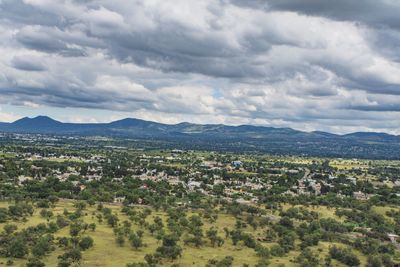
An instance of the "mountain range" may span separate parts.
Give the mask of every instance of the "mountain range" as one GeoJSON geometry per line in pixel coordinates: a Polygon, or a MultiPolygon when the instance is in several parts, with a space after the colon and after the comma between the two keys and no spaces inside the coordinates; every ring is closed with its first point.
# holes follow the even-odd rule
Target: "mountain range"
{"type": "Polygon", "coordinates": [[[131,118],[124,119],[107,123],[64,123],[45,116],[39,116],[34,118],[23,118],[11,123],[0,123],[0,132],[68,135],[101,136],[158,140],[165,140],[174,145],[179,145],[185,148],[230,150],[254,151],[289,154],[318,155],[352,157],[389,158],[400,158],[400,136],[383,133],[367,132],[357,132],[349,134],[341,135],[318,131],[310,132],[305,132],[288,128],[280,128],[248,125],[232,126],[220,124],[194,124],[185,122],[171,125],[131,118]]]}

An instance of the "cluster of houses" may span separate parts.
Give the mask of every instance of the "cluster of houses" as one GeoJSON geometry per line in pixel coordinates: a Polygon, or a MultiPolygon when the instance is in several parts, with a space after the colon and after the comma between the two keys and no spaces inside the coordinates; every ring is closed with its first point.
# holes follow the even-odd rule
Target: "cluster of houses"
{"type": "MultiPolygon", "coordinates": [[[[257,202],[257,191],[267,191],[274,187],[283,176],[299,177],[294,185],[290,186],[283,194],[295,196],[300,195],[322,195],[322,188],[333,188],[340,172],[333,172],[329,170],[318,172],[307,167],[271,167],[268,175],[261,175],[249,171],[244,163],[240,160],[225,161],[223,162],[216,159],[206,159],[200,156],[188,156],[183,150],[173,150],[169,154],[139,155],[132,159],[136,165],[133,164],[126,170],[130,177],[143,181],[144,186],[140,189],[147,190],[145,181],[166,182],[171,186],[181,186],[189,192],[197,192],[207,195],[223,198],[228,201],[237,201],[243,203],[257,202]],[[162,166],[172,166],[177,163],[185,167],[187,172],[183,175],[179,170],[165,171],[162,166]],[[223,178],[219,175],[221,171],[243,174],[240,179],[232,178],[223,178]],[[148,166],[159,166],[156,168],[148,168],[148,166]],[[219,187],[223,190],[213,190],[219,187]],[[321,176],[326,177],[321,180],[321,176]]],[[[85,163],[87,168],[83,174],[78,164],[52,170],[51,176],[57,177],[60,181],[65,181],[73,176],[80,177],[89,182],[101,180],[104,175],[103,164],[111,164],[112,160],[103,156],[95,155],[85,158],[73,156],[50,154],[44,156],[32,153],[23,153],[18,156],[32,162],[31,167],[32,176],[20,175],[16,178],[16,184],[21,187],[28,180],[46,178],[41,175],[42,167],[35,166],[35,161],[43,160],[54,161],[68,161],[85,163]]],[[[359,200],[367,200],[374,195],[359,191],[355,191],[352,196],[359,200]]],[[[346,171],[346,185],[357,185],[357,178],[351,175],[351,171],[346,171]]],[[[82,190],[86,190],[85,184],[78,180],[72,182],[82,190]]],[[[123,182],[123,177],[113,177],[112,182],[123,182]]],[[[120,203],[125,200],[118,197],[115,202],[120,203]]],[[[393,186],[400,186],[400,181],[395,181],[393,186]]],[[[0,163],[0,172],[4,167],[0,163]]],[[[342,196],[339,191],[338,196],[342,196]]]]}

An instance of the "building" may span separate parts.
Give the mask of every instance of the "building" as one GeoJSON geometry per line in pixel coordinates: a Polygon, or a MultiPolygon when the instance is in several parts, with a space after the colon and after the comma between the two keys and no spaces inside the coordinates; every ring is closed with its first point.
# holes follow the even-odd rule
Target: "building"
{"type": "Polygon", "coordinates": [[[120,197],[115,197],[113,202],[116,203],[120,204],[124,202],[126,198],[127,197],[124,196],[120,197]]]}

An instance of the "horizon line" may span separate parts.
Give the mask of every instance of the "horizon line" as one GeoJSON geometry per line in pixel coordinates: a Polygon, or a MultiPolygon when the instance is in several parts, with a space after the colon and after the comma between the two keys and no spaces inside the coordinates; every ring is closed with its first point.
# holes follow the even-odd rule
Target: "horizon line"
{"type": "Polygon", "coordinates": [[[291,127],[280,127],[263,125],[251,124],[241,124],[233,125],[235,124],[215,123],[195,123],[186,121],[182,121],[177,123],[165,123],[154,120],[148,120],[139,118],[131,117],[127,117],[120,119],[113,120],[108,122],[65,122],[51,117],[47,115],[38,115],[34,116],[25,116],[15,120],[16,121],[8,122],[0,121],[0,123],[5,124],[12,124],[16,122],[24,119],[28,119],[33,120],[41,117],[46,118],[64,124],[94,124],[92,125],[101,124],[108,124],[119,121],[128,120],[126,119],[138,120],[166,125],[172,125],[170,126],[177,125],[187,123],[187,124],[200,125],[219,125],[233,127],[247,126],[256,127],[266,128],[283,129],[291,129],[295,131],[306,133],[325,133],[338,136],[344,136],[353,134],[358,133],[364,133],[385,134],[391,136],[399,137],[400,135],[393,134],[385,132],[371,131],[359,131],[351,132],[340,134],[327,131],[316,130],[310,131],[299,130],[291,127]]]}

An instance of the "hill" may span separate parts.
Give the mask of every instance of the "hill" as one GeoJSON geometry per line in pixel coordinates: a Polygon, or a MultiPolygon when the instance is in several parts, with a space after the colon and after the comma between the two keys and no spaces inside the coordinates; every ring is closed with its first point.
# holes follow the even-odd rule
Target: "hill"
{"type": "Polygon", "coordinates": [[[166,124],[131,118],[124,119],[107,123],[64,123],[45,116],[39,116],[34,118],[23,118],[11,123],[0,123],[0,131],[8,133],[22,133],[89,136],[108,136],[118,138],[130,138],[165,141],[165,145],[175,146],[186,149],[222,150],[229,151],[254,151],[278,154],[286,154],[344,157],[400,159],[400,136],[383,133],[365,132],[360,132],[343,135],[338,135],[319,131],[305,132],[289,128],[280,128],[248,125],[232,126],[220,124],[195,124],[186,122],[177,124],[166,124]]]}

